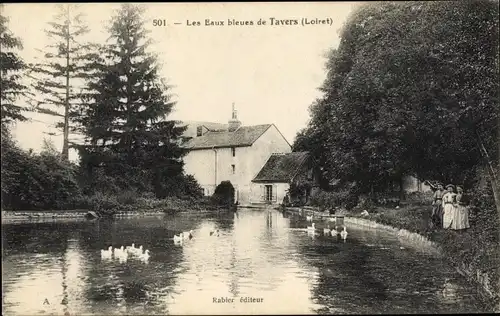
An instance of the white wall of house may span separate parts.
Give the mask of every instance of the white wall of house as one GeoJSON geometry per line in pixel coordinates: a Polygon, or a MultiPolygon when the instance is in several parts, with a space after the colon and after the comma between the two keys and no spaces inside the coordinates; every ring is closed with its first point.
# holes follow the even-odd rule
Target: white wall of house
{"type": "Polygon", "coordinates": [[[287,191],[289,188],[289,183],[252,183],[251,186],[250,199],[250,203],[265,203],[269,201],[270,196],[266,196],[267,194],[266,186],[272,186],[272,193],[271,204],[280,204],[282,203],[287,191]]]}
{"type": "Polygon", "coordinates": [[[282,152],[285,153],[291,152],[291,148],[289,144],[283,137],[273,124],[261,137],[254,142],[252,146],[242,147],[235,147],[235,154],[233,158],[232,148],[223,148],[192,150],[184,157],[185,168],[186,174],[192,174],[198,182],[205,190],[205,194],[210,195],[214,193],[215,188],[220,182],[230,180],[237,191],[237,197],[240,204],[248,203],[251,199],[251,181],[262,168],[272,153],[282,152]]]}
{"type": "Polygon", "coordinates": [[[292,151],[290,145],[284,138],[278,130],[273,124],[260,138],[256,140],[251,148],[248,148],[248,155],[252,157],[252,158],[248,160],[248,171],[247,175],[249,178],[248,184],[250,184],[250,181],[255,178],[255,177],[265,164],[269,158],[273,153],[289,153],[292,151]]]}

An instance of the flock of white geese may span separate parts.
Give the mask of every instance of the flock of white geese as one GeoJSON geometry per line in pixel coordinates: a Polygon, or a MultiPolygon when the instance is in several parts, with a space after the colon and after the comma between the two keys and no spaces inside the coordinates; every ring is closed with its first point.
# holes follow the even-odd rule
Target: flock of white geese
{"type": "MultiPolygon", "coordinates": [[[[129,257],[133,257],[145,262],[149,260],[150,256],[150,252],[148,249],[144,250],[142,245],[136,248],[134,242],[132,245],[127,247],[122,246],[119,248],[114,248],[110,245],[107,250],[101,249],[101,259],[110,259],[114,258],[119,260],[121,262],[126,262],[129,257]]],[[[183,245],[184,242],[193,238],[194,239],[193,230],[189,230],[191,231],[182,232],[178,235],[174,235],[172,239],[176,245],[183,245]]],[[[214,229],[210,231],[210,236],[219,237],[219,229],[214,229]]]]}
{"type": "MultiPolygon", "coordinates": [[[[323,230],[323,235],[328,236],[328,235],[335,236],[340,235],[343,240],[345,241],[347,237],[348,233],[346,227],[347,226],[343,226],[343,230],[339,232],[338,227],[339,226],[335,226],[332,230],[329,224],[328,227],[324,227],[323,230]]],[[[312,222],[311,226],[307,226],[307,230],[309,234],[310,233],[315,234],[316,230],[315,223],[311,221],[313,221],[313,216],[306,216],[306,220],[310,222],[312,222]]],[[[334,222],[336,221],[333,217],[330,221],[334,222]]]]}
{"type": "MultiPolygon", "coordinates": [[[[124,247],[116,248],[109,246],[107,250],[101,249],[101,259],[109,259],[113,258],[117,259],[121,262],[126,262],[129,257],[134,257],[142,261],[147,262],[150,257],[150,252],[148,249],[144,250],[142,245],[136,248],[133,242],[132,245],[124,247]]],[[[187,241],[194,238],[193,230],[182,232],[178,235],[174,235],[172,239],[175,244],[181,246],[187,241]]],[[[348,233],[345,226],[343,226],[343,230],[339,232],[336,225],[332,230],[328,224],[328,227],[323,228],[323,235],[328,235],[335,236],[340,235],[343,240],[346,240],[348,233]]],[[[311,226],[307,226],[307,232],[314,234],[316,233],[316,227],[312,216],[306,216],[306,221],[312,222],[311,226]]],[[[219,229],[212,229],[210,232],[210,236],[219,237],[219,229]]]]}
{"type": "Polygon", "coordinates": [[[122,246],[119,248],[114,248],[110,245],[107,250],[101,249],[101,259],[110,259],[114,258],[119,260],[121,262],[126,262],[129,257],[133,257],[145,262],[149,261],[150,255],[150,250],[144,250],[142,245],[136,248],[133,242],[132,245],[127,247],[122,246]]]}

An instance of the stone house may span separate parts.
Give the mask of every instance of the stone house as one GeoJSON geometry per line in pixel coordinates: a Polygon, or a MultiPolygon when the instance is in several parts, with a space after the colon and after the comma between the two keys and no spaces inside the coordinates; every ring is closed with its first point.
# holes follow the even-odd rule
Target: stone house
{"type": "Polygon", "coordinates": [[[319,170],[310,156],[308,152],[293,152],[289,153],[276,153],[271,155],[257,175],[252,181],[252,191],[256,192],[260,192],[260,197],[257,203],[278,204],[283,203],[287,192],[291,203],[298,200],[303,203],[307,202],[313,190],[319,186],[319,170]],[[293,185],[293,190],[290,189],[293,185]]]}
{"type": "Polygon", "coordinates": [[[260,201],[261,191],[252,190],[252,181],[256,176],[273,153],[291,153],[291,146],[274,124],[267,124],[248,126],[243,126],[237,118],[237,114],[233,106],[233,112],[232,117],[227,124],[200,122],[186,122],[182,123],[188,127],[184,133],[184,141],[182,145],[188,152],[184,159],[186,173],[193,175],[204,190],[204,194],[208,196],[213,194],[217,185],[222,181],[230,181],[235,189],[235,199],[241,204],[249,204],[256,201],[260,201]]]}

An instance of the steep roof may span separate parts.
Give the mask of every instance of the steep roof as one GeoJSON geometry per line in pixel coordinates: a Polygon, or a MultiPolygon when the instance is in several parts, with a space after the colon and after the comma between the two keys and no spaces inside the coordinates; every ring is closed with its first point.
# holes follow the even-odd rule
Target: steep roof
{"type": "Polygon", "coordinates": [[[180,126],[184,127],[185,126],[187,127],[183,134],[183,136],[190,137],[195,137],[197,133],[197,127],[199,126],[203,126],[207,128],[208,130],[212,131],[227,130],[228,128],[228,124],[216,123],[212,122],[196,121],[179,121],[176,125],[180,127],[180,126]]]}
{"type": "Polygon", "coordinates": [[[309,156],[309,152],[291,152],[293,153],[279,154],[273,154],[267,161],[263,167],[257,175],[252,181],[255,182],[263,181],[276,182],[290,182],[299,171],[300,169],[307,160],[309,156]]]}
{"type": "Polygon", "coordinates": [[[227,131],[210,131],[203,135],[204,136],[194,137],[187,142],[182,146],[188,149],[205,149],[214,148],[235,147],[250,146],[265,132],[273,125],[271,124],[262,124],[264,125],[244,126],[240,126],[237,130],[232,132],[227,131]]]}

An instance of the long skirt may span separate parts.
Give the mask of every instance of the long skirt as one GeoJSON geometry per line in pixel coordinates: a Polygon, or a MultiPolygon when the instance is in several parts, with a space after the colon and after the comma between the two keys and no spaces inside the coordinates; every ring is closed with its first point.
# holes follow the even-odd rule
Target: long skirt
{"type": "Polygon", "coordinates": [[[432,212],[431,218],[433,225],[437,227],[441,226],[443,218],[443,208],[441,203],[434,205],[432,212]]]}
{"type": "Polygon", "coordinates": [[[455,216],[456,209],[454,205],[450,203],[448,203],[444,205],[443,214],[443,228],[451,228],[452,223],[455,216]]]}
{"type": "Polygon", "coordinates": [[[452,224],[451,224],[450,228],[455,230],[466,229],[470,227],[468,215],[468,208],[463,205],[459,205],[455,207],[455,209],[454,216],[452,220],[452,224]]]}

